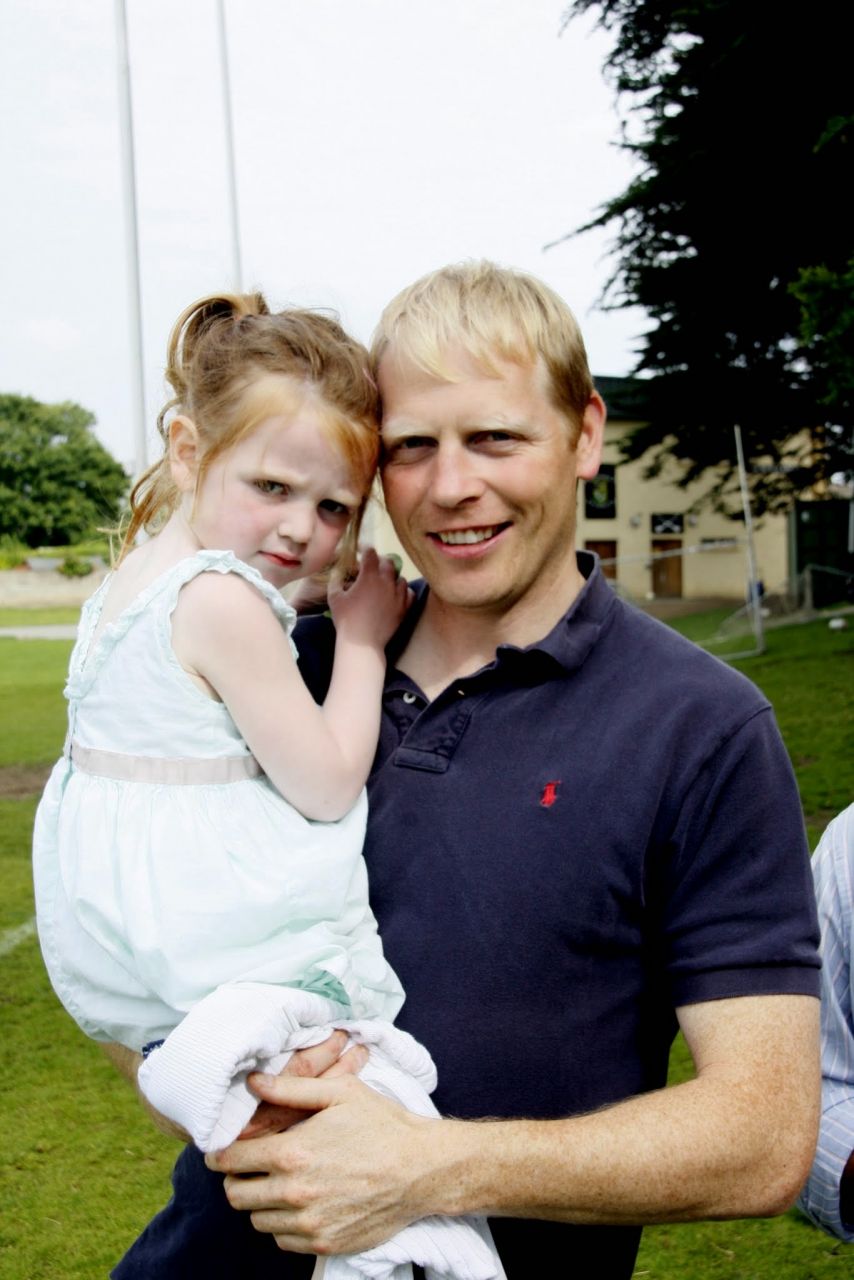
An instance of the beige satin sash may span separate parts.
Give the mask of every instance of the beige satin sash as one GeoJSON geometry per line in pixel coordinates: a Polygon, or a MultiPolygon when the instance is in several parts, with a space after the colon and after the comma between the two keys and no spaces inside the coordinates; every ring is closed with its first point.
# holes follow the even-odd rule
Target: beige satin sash
{"type": "Polygon", "coordinates": [[[226,784],[256,778],[264,774],[260,765],[253,755],[212,758],[163,758],[132,755],[83,747],[73,740],[70,747],[70,758],[76,769],[90,774],[123,781],[168,785],[226,784]]]}

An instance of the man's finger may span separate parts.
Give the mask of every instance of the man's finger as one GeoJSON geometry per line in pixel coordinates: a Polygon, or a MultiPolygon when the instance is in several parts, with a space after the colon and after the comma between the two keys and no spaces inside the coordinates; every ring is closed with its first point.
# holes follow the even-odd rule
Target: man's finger
{"type": "MultiPolygon", "coordinates": [[[[250,1073],[247,1082],[254,1093],[264,1101],[287,1110],[302,1113],[302,1117],[334,1105],[346,1096],[350,1077],[348,1073],[336,1080],[303,1079],[286,1075],[273,1076],[262,1073],[250,1073]]],[[[228,1173],[265,1172],[274,1167],[287,1135],[266,1135],[259,1137],[243,1137],[221,1151],[207,1154],[206,1159],[209,1168],[228,1173]]]]}
{"type": "MultiPolygon", "coordinates": [[[[265,1102],[305,1112],[322,1110],[334,1104],[339,1098],[343,1079],[338,1082],[316,1078],[298,1078],[287,1073],[276,1076],[261,1072],[249,1073],[247,1082],[252,1092],[265,1102]]],[[[342,1078],[347,1078],[353,1073],[343,1072],[342,1078]]]]}

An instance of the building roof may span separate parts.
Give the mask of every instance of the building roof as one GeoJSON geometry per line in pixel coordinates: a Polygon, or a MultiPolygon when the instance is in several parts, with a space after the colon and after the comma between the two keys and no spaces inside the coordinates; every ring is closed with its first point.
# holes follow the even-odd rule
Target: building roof
{"type": "Polygon", "coordinates": [[[605,401],[608,411],[610,420],[647,421],[650,415],[648,392],[645,380],[631,377],[593,376],[597,389],[605,401]]]}

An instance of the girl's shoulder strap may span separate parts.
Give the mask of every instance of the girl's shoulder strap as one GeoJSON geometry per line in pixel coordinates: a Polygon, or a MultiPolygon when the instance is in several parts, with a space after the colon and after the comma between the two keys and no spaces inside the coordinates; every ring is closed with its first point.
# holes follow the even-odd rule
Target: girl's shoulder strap
{"type": "Polygon", "coordinates": [[[93,636],[98,624],[112,577],[112,573],[108,573],[82,606],[78,626],[76,640],[70,659],[68,680],[65,690],[66,699],[74,696],[74,683],[81,675],[91,648],[93,636]]]}
{"type": "Polygon", "coordinates": [[[298,651],[290,637],[297,619],[295,611],[284,599],[255,569],[241,561],[228,550],[201,550],[176,563],[160,575],[135,597],[119,616],[105,627],[91,651],[90,638],[98,619],[103,601],[103,590],[98,590],[85,619],[81,621],[81,634],[73,656],[65,693],[69,700],[83,698],[112,654],[132,629],[151,627],[162,652],[171,656],[171,618],[182,587],[203,572],[235,573],[244,578],[268,601],[286,633],[295,659],[298,651]]]}
{"type": "MultiPolygon", "coordinates": [[[[295,610],[273,586],[254,568],[237,558],[232,551],[205,549],[179,562],[170,573],[162,598],[168,616],[173,611],[180,592],[184,586],[202,573],[211,572],[223,574],[236,574],[243,578],[267,600],[289,637],[296,625],[297,617],[295,610]]],[[[291,640],[291,646],[296,657],[296,651],[291,640]]]]}

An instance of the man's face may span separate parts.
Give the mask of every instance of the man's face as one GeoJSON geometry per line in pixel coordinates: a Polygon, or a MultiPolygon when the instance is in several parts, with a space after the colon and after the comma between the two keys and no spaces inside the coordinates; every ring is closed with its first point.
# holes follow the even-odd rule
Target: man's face
{"type": "Polygon", "coordinates": [[[577,573],[574,554],[576,479],[597,474],[605,407],[595,394],[585,412],[578,441],[573,445],[571,425],[549,399],[544,369],[497,360],[498,377],[487,374],[461,349],[444,354],[452,381],[441,381],[411,365],[398,362],[390,349],[380,363],[379,382],[383,403],[383,481],[387,508],[403,546],[427,579],[435,596],[448,605],[492,613],[552,611],[570,600],[577,573]]]}

